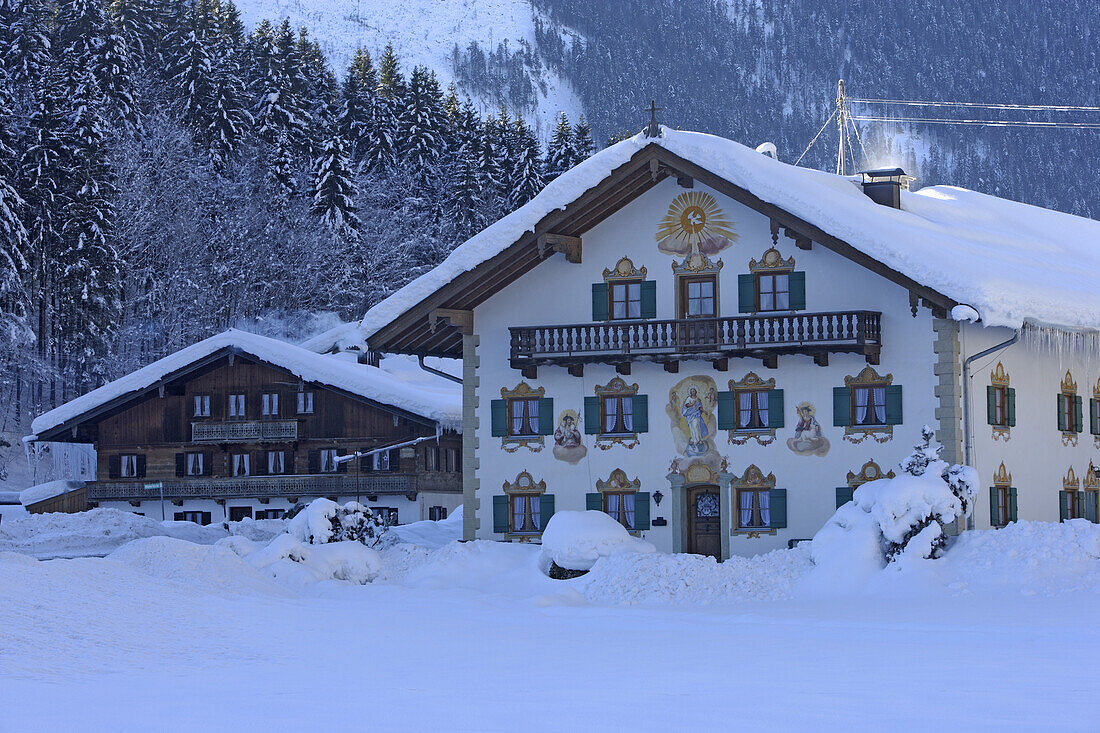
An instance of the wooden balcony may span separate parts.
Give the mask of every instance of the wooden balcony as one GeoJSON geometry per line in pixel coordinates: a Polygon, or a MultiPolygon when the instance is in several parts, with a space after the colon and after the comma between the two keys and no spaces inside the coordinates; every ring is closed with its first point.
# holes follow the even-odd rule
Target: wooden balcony
{"type": "Polygon", "coordinates": [[[298,438],[298,424],[296,420],[254,420],[244,421],[192,422],[192,443],[263,442],[294,441],[298,438]]]}
{"type": "MultiPolygon", "coordinates": [[[[413,474],[409,473],[375,473],[359,475],[358,485],[354,472],[347,474],[275,476],[222,478],[197,477],[162,480],[165,499],[286,498],[294,500],[307,497],[404,495],[414,501],[419,491],[461,491],[461,475],[456,473],[413,474]]],[[[160,500],[160,490],[145,490],[145,484],[157,479],[146,479],[134,481],[93,482],[86,485],[86,497],[89,502],[125,500],[129,501],[160,500]]]]}
{"type": "Polygon", "coordinates": [[[790,313],[694,319],[610,321],[584,324],[518,327],[510,328],[511,342],[510,358],[513,368],[527,370],[542,365],[582,365],[586,363],[607,363],[622,364],[642,360],[670,363],[685,359],[703,359],[716,360],[739,357],[759,357],[772,367],[780,354],[804,354],[813,356],[817,363],[826,364],[830,353],[856,353],[864,355],[869,363],[877,365],[881,347],[881,313],[870,311],[790,313]]]}

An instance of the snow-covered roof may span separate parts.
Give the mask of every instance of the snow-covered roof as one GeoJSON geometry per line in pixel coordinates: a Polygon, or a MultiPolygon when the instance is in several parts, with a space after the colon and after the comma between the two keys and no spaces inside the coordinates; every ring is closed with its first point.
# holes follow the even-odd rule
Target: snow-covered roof
{"type": "Polygon", "coordinates": [[[24,506],[29,506],[36,503],[60,496],[74,490],[82,488],[86,483],[82,480],[60,479],[36,485],[17,493],[20,503],[24,506]]]}
{"type": "Polygon", "coordinates": [[[461,430],[461,385],[418,369],[414,359],[410,365],[408,358],[384,360],[379,368],[357,363],[353,355],[322,355],[293,344],[235,329],[231,329],[182,349],[62,405],[36,418],[32,423],[32,431],[36,436],[65,424],[88,412],[120,399],[143,392],[168,377],[198,361],[225,349],[230,349],[284,369],[305,381],[325,385],[438,422],[444,428],[461,430]]]}
{"type": "Polygon", "coordinates": [[[504,251],[551,212],[563,208],[594,187],[646,146],[653,143],[837,238],[893,270],[960,303],[973,305],[986,325],[1020,328],[1026,320],[1073,329],[1100,328],[1100,222],[949,186],[933,186],[913,192],[902,191],[900,210],[873,203],[850,178],[783,163],[741,144],[712,135],[663,129],[660,139],[638,135],[604,149],[551,182],[536,198],[460,245],[440,264],[368,311],[360,326],[367,338],[458,276],[504,251]]]}

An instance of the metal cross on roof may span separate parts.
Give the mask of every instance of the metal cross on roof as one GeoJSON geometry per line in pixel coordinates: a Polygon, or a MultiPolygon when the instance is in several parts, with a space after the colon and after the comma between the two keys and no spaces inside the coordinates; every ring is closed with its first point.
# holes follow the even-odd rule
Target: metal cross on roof
{"type": "Polygon", "coordinates": [[[655,100],[651,100],[651,106],[646,110],[650,112],[650,120],[648,125],[645,130],[645,137],[650,138],[657,138],[661,137],[661,133],[659,123],[658,124],[656,113],[664,108],[656,108],[655,100]]]}

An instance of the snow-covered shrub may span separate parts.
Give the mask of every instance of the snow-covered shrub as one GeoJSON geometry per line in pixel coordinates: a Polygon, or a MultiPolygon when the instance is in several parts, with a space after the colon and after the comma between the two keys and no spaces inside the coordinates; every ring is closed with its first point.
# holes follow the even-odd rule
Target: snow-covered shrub
{"type": "Polygon", "coordinates": [[[924,425],[921,442],[899,465],[903,472],[895,478],[867,482],[854,491],[853,501],[841,507],[814,538],[811,550],[815,565],[843,567],[882,567],[903,557],[929,559],[941,556],[947,537],[943,527],[971,514],[979,485],[978,473],[971,467],[959,465],[948,466],[939,456],[942,446],[935,441],[932,429],[924,425]]]}
{"type": "Polygon", "coordinates": [[[322,544],[347,541],[357,542],[374,548],[380,544],[386,529],[383,519],[367,507],[353,501],[342,505],[328,499],[320,498],[312,501],[308,506],[296,505],[288,514],[286,531],[305,544],[322,544]]]}
{"type": "Polygon", "coordinates": [[[542,551],[539,558],[540,569],[554,579],[566,579],[585,574],[602,557],[630,553],[651,553],[656,551],[655,546],[647,541],[631,536],[623,526],[604,512],[594,511],[559,511],[552,516],[542,536],[542,551]]]}
{"type": "MultiPolygon", "coordinates": [[[[349,540],[310,544],[288,532],[276,537],[266,546],[247,553],[244,557],[245,561],[272,577],[281,584],[301,590],[321,581],[337,580],[358,584],[368,583],[376,577],[382,568],[382,559],[378,552],[358,541],[349,540]]],[[[236,541],[228,548],[236,552],[249,549],[239,542],[244,538],[231,538],[236,541]]]]}

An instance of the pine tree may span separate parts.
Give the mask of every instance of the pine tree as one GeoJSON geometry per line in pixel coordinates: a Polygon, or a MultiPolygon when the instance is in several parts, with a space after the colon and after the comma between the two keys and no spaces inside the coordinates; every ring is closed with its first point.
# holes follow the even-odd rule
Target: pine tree
{"type": "Polygon", "coordinates": [[[395,167],[398,159],[399,119],[398,114],[402,107],[405,92],[398,59],[392,45],[387,44],[379,63],[377,90],[373,107],[374,114],[369,129],[369,134],[364,146],[362,162],[364,169],[379,174],[386,174],[395,167]]]}
{"type": "Polygon", "coordinates": [[[404,81],[400,69],[400,63],[392,44],[387,43],[379,62],[378,83],[378,96],[384,99],[391,100],[399,99],[404,96],[404,81]]]}
{"type": "Polygon", "coordinates": [[[514,144],[517,151],[509,182],[509,191],[508,204],[510,209],[514,210],[525,204],[537,195],[544,185],[540,161],[540,153],[538,140],[521,115],[517,117],[514,124],[514,144]]]}
{"type": "Polygon", "coordinates": [[[154,3],[147,0],[112,0],[108,10],[111,21],[124,41],[130,53],[130,57],[135,67],[147,65],[152,61],[152,54],[159,44],[164,32],[161,15],[154,3]]]}
{"type": "Polygon", "coordinates": [[[344,139],[338,134],[333,134],[325,140],[322,151],[314,165],[313,190],[311,212],[318,216],[334,235],[355,238],[362,224],[356,213],[354,179],[347,154],[344,139]]]}
{"type": "Polygon", "coordinates": [[[14,85],[30,85],[44,75],[50,64],[50,43],[48,21],[50,13],[44,0],[0,0],[0,66],[7,75],[9,82],[14,85]]]}
{"type": "Polygon", "coordinates": [[[439,161],[442,151],[444,119],[440,89],[434,76],[426,67],[416,66],[412,73],[405,98],[404,113],[400,121],[403,160],[413,171],[416,178],[422,182],[434,175],[434,167],[439,161]]]}
{"type": "Polygon", "coordinates": [[[595,143],[592,137],[591,128],[587,122],[584,115],[581,114],[577,123],[574,127],[574,146],[575,158],[572,162],[572,165],[582,162],[595,153],[595,143]]]}
{"type": "Polygon", "coordinates": [[[30,331],[25,320],[28,309],[28,297],[24,284],[29,273],[29,241],[23,220],[25,203],[16,190],[17,169],[12,122],[11,96],[6,76],[0,73],[0,353],[11,353],[8,349],[30,341],[30,331]]]}
{"type": "Polygon", "coordinates": [[[577,157],[572,129],[565,115],[562,111],[558,117],[554,132],[548,146],[543,166],[544,172],[544,180],[548,183],[572,166],[577,157]]]}
{"type": "Polygon", "coordinates": [[[127,126],[136,126],[138,122],[138,112],[135,100],[132,75],[133,71],[133,63],[129,46],[125,36],[110,23],[105,21],[103,25],[102,37],[96,58],[95,78],[108,108],[127,126]]]}
{"type": "Polygon", "coordinates": [[[212,85],[213,69],[206,37],[198,27],[200,23],[193,21],[193,26],[183,38],[178,60],[172,78],[180,100],[181,118],[197,135],[203,135],[212,125],[215,103],[212,85]]]}
{"type": "Polygon", "coordinates": [[[365,50],[359,48],[351,63],[341,91],[341,107],[338,119],[338,133],[348,142],[350,158],[355,166],[361,165],[368,147],[372,124],[375,114],[375,89],[377,82],[370,56],[365,50]]]}

